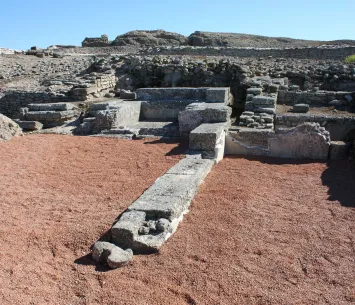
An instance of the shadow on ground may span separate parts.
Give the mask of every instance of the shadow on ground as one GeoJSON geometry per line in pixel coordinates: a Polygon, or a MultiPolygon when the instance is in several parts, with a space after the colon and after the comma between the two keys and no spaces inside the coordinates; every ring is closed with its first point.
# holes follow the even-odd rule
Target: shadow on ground
{"type": "Polygon", "coordinates": [[[355,168],[352,162],[346,161],[333,161],[328,163],[327,169],[323,172],[321,177],[323,185],[327,186],[328,190],[329,200],[334,201],[339,201],[342,206],[346,207],[355,208],[355,168]]]}
{"type": "MultiPolygon", "coordinates": [[[[340,204],[345,207],[355,208],[355,165],[347,160],[338,160],[336,161],[328,161],[326,170],[321,175],[322,184],[328,187],[328,193],[329,197],[328,200],[333,201],[339,201],[340,204]]],[[[306,164],[324,162],[313,160],[301,160],[277,158],[261,156],[226,156],[226,158],[242,158],[267,164],[279,165],[294,164],[306,164]]]]}
{"type": "Polygon", "coordinates": [[[178,146],[174,147],[172,150],[165,154],[167,156],[171,156],[185,154],[188,149],[188,140],[184,140],[167,138],[163,138],[148,142],[144,142],[144,144],[150,145],[155,144],[178,144],[178,146]]]}

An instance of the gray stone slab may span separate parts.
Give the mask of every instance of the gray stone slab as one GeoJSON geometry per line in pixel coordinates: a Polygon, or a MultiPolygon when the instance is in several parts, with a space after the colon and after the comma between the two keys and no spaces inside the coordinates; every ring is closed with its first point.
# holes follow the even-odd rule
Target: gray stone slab
{"type": "Polygon", "coordinates": [[[18,125],[24,130],[28,131],[32,131],[41,130],[43,128],[43,124],[37,121],[17,121],[18,125]]]}
{"type": "Polygon", "coordinates": [[[67,120],[74,117],[76,113],[72,110],[67,110],[69,111],[29,111],[26,115],[26,119],[30,121],[41,121],[39,122],[46,121],[62,121],[67,120]]]}
{"type": "Polygon", "coordinates": [[[30,104],[26,107],[28,107],[30,111],[63,111],[72,110],[76,107],[73,104],[69,103],[50,103],[46,104],[30,104]]]}
{"type": "Polygon", "coordinates": [[[178,116],[180,133],[182,137],[187,137],[191,131],[203,123],[214,123],[229,122],[232,110],[231,107],[229,107],[220,103],[194,103],[187,106],[185,110],[180,112],[178,116]]]}
{"type": "Polygon", "coordinates": [[[211,170],[213,166],[214,162],[210,160],[190,158],[185,158],[181,160],[178,163],[167,171],[167,174],[186,175],[197,175],[203,179],[204,179],[211,170]]]}
{"type": "Polygon", "coordinates": [[[212,151],[215,149],[217,142],[222,135],[225,127],[225,123],[205,123],[207,124],[202,124],[191,132],[189,136],[189,148],[193,150],[201,150],[212,151]]]}
{"type": "Polygon", "coordinates": [[[263,96],[259,95],[260,96],[255,96],[252,101],[252,102],[254,105],[255,106],[259,106],[263,105],[270,106],[275,106],[276,104],[276,98],[274,97],[263,96]]]}
{"type": "Polygon", "coordinates": [[[180,112],[184,110],[188,105],[195,102],[197,100],[154,100],[150,101],[142,101],[141,114],[141,120],[153,120],[166,121],[177,120],[180,112]]]}
{"type": "Polygon", "coordinates": [[[137,95],[137,99],[144,101],[153,100],[197,100],[206,100],[206,88],[181,88],[177,87],[175,88],[141,88],[136,91],[137,95]]]}
{"type": "Polygon", "coordinates": [[[215,103],[222,103],[226,104],[228,103],[230,90],[229,88],[210,88],[206,90],[206,102],[215,103]]]}
{"type": "Polygon", "coordinates": [[[309,111],[310,107],[308,104],[297,104],[293,106],[292,111],[296,113],[307,113],[309,111]]]}

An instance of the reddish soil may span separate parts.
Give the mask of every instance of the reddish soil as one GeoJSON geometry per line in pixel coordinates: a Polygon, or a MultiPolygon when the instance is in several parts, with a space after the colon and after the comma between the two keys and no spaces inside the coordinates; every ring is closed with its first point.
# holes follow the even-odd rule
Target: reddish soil
{"type": "Polygon", "coordinates": [[[94,264],[88,254],[90,245],[109,228],[114,218],[163,172],[181,156],[164,156],[177,145],[167,144],[145,145],[143,141],[130,141],[59,136],[30,136],[0,144],[2,163],[0,183],[2,212],[0,227],[2,251],[0,255],[0,304],[353,304],[355,300],[355,170],[348,162],[338,162],[329,164],[315,163],[290,163],[286,160],[227,158],[217,165],[207,178],[179,229],[158,254],[136,256],[128,266],[112,271],[94,264]]]}

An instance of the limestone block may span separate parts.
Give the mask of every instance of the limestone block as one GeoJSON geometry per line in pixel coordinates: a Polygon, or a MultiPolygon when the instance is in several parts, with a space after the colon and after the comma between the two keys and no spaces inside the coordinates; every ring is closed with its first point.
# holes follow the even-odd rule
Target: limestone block
{"type": "Polygon", "coordinates": [[[41,130],[43,128],[43,124],[37,121],[17,121],[18,125],[24,130],[29,131],[34,131],[41,130]]]}
{"type": "Polygon", "coordinates": [[[309,106],[308,104],[296,104],[295,106],[294,104],[292,111],[296,113],[306,113],[308,112],[310,107],[309,106]]]}
{"type": "Polygon", "coordinates": [[[124,250],[120,248],[115,245],[108,242],[99,241],[94,244],[92,251],[92,256],[95,261],[102,263],[106,263],[111,269],[115,269],[123,266],[127,264],[133,257],[133,251],[130,249],[124,250]]]}
{"type": "Polygon", "coordinates": [[[194,103],[187,106],[185,110],[180,112],[178,116],[180,133],[182,137],[187,137],[190,132],[203,123],[212,123],[229,122],[231,113],[231,108],[227,106],[222,104],[200,103],[194,103]]]}
{"type": "Polygon", "coordinates": [[[229,88],[210,88],[206,90],[206,102],[219,103],[221,103],[228,104],[229,94],[229,88]]]}
{"type": "Polygon", "coordinates": [[[302,159],[308,159],[327,160],[330,147],[330,140],[329,133],[320,128],[319,124],[315,123],[306,123],[290,129],[280,129],[275,132],[275,137],[269,139],[269,143],[270,155],[276,157],[302,159]]]}
{"type": "Polygon", "coordinates": [[[76,115],[75,111],[71,110],[67,110],[69,111],[29,111],[26,115],[26,119],[30,121],[62,121],[67,120],[74,117],[76,115]]]}
{"type": "Polygon", "coordinates": [[[256,106],[270,106],[274,107],[276,104],[276,99],[275,97],[263,96],[262,96],[258,95],[260,96],[255,96],[252,101],[255,107],[256,106]]]}
{"type": "Polygon", "coordinates": [[[223,134],[224,129],[226,124],[222,123],[204,123],[192,131],[189,136],[189,148],[193,150],[199,150],[214,151],[216,144],[223,134]]]}
{"type": "Polygon", "coordinates": [[[30,104],[28,105],[29,111],[64,111],[71,110],[75,109],[75,106],[73,104],[69,103],[51,103],[47,104],[30,104]]]}
{"type": "Polygon", "coordinates": [[[137,99],[145,101],[150,100],[206,100],[206,88],[182,88],[176,87],[174,88],[141,88],[136,91],[137,95],[137,99]]]}
{"type": "Polygon", "coordinates": [[[18,124],[9,118],[1,114],[0,115],[0,142],[10,140],[12,137],[22,135],[22,133],[21,129],[18,124]]]}
{"type": "Polygon", "coordinates": [[[262,88],[248,88],[247,91],[247,95],[249,94],[253,94],[251,95],[256,96],[261,95],[262,91],[262,88]]]}
{"type": "Polygon", "coordinates": [[[141,119],[146,120],[153,120],[166,121],[177,120],[180,112],[184,110],[187,106],[194,101],[188,100],[151,100],[149,101],[142,101],[141,112],[141,119]]]}
{"type": "Polygon", "coordinates": [[[120,93],[120,98],[123,99],[128,99],[135,100],[137,97],[136,93],[134,92],[127,91],[125,90],[121,90],[120,93]]]}

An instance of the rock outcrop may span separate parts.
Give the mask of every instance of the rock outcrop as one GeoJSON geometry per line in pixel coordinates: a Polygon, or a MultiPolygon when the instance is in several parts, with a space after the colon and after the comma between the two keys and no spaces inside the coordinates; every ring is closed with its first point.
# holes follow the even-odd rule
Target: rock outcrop
{"type": "Polygon", "coordinates": [[[116,37],[116,38],[112,43],[113,46],[125,46],[129,45],[142,46],[170,46],[187,45],[187,38],[180,34],[171,32],[167,32],[162,30],[155,30],[151,31],[135,30],[137,31],[132,31],[116,37]]]}
{"type": "Polygon", "coordinates": [[[9,118],[1,114],[0,115],[0,142],[6,141],[11,139],[12,137],[17,136],[22,134],[22,131],[19,125],[9,118]]]}

